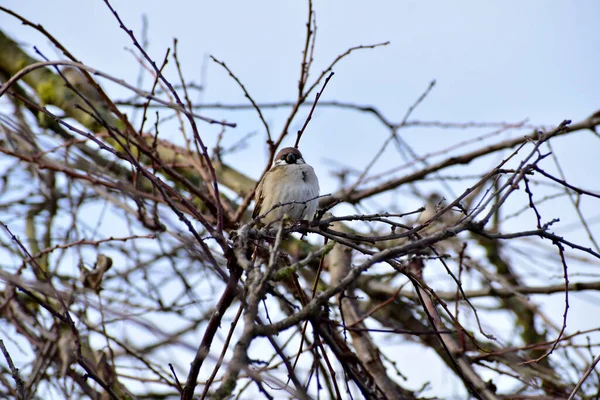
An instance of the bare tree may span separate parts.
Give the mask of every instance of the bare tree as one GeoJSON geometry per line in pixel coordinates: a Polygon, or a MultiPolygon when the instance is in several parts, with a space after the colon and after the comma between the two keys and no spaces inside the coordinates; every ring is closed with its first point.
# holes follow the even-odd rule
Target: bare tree
{"type": "MultiPolygon", "coordinates": [[[[248,104],[193,104],[191,93],[199,87],[186,82],[177,55],[177,42],[160,63],[150,58],[140,41],[106,0],[106,4],[135,47],[144,72],[154,79],[149,91],[81,63],[44,28],[7,9],[1,10],[42,33],[65,55],[65,60],[45,60],[43,54],[31,55],[0,30],[0,98],[11,110],[0,115],[2,262],[0,308],[4,340],[0,344],[7,363],[0,375],[0,396],[23,399],[55,397],[104,399],[261,397],[403,399],[431,398],[426,379],[418,383],[402,377],[411,364],[397,345],[407,343],[430,351],[473,399],[534,399],[599,398],[600,376],[593,371],[600,358],[593,331],[568,332],[569,293],[600,290],[600,284],[590,272],[599,265],[600,250],[581,202],[600,198],[600,193],[574,185],[563,176],[552,146],[559,137],[569,140],[600,125],[600,111],[581,121],[547,121],[554,126],[541,127],[519,122],[452,123],[411,119],[412,113],[435,86],[433,81],[402,117],[386,116],[376,106],[320,100],[337,64],[355,51],[370,51],[387,43],[359,45],[344,51],[312,79],[316,18],[310,1],[296,100],[259,104],[224,61],[212,59],[228,72],[248,100],[248,104]],[[271,154],[263,176],[286,137],[296,134],[299,142],[316,107],[334,107],[371,115],[390,132],[368,165],[336,169],[341,184],[338,192],[321,195],[314,221],[290,221],[262,229],[249,214],[257,182],[245,175],[241,165],[227,164],[224,156],[243,151],[247,136],[229,148],[220,141],[237,124],[210,118],[211,109],[255,110],[262,124],[261,137],[271,154]],[[426,154],[418,154],[402,139],[401,130],[417,126],[433,129],[488,129],[487,133],[426,154]],[[552,230],[564,211],[551,208],[558,201],[570,204],[590,242],[582,242],[552,230]],[[412,210],[386,208],[384,212],[366,212],[363,203],[408,192],[422,199],[423,207],[412,210]],[[404,157],[392,171],[376,174],[372,167],[391,145],[404,157]],[[132,98],[118,101],[103,91],[97,79],[118,84],[132,91],[132,98]],[[283,127],[276,133],[263,114],[273,108],[289,110],[283,127]],[[182,140],[161,139],[162,121],[173,118],[178,122],[182,140]],[[222,127],[216,147],[209,149],[201,132],[204,123],[222,127]],[[562,296],[562,307],[549,316],[541,305],[556,292],[562,296]],[[164,67],[173,58],[180,80],[176,85],[165,78],[164,67]],[[299,133],[291,131],[303,108],[310,110],[299,133]],[[538,265],[550,275],[560,273],[562,282],[547,285],[538,265]],[[527,229],[513,230],[511,221],[532,217],[527,229]],[[493,167],[464,170],[463,165],[488,165],[495,160],[493,167]],[[441,189],[432,193],[431,180],[441,189]],[[572,277],[572,270],[589,272],[572,277]],[[507,139],[504,132],[519,132],[507,139]]],[[[449,393],[437,392],[434,396],[448,399],[449,393]]]]}

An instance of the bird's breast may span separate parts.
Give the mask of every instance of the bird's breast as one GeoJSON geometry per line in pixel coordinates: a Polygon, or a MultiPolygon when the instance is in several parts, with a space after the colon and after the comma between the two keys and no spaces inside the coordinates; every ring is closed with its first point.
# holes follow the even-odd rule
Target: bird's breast
{"type": "Polygon", "coordinates": [[[264,192],[264,206],[268,209],[277,204],[286,204],[273,212],[271,218],[277,218],[284,214],[287,214],[296,219],[306,219],[311,218],[315,211],[318,202],[316,198],[319,194],[319,186],[317,178],[312,167],[305,165],[291,165],[277,168],[270,172],[271,175],[263,188],[264,192]]]}

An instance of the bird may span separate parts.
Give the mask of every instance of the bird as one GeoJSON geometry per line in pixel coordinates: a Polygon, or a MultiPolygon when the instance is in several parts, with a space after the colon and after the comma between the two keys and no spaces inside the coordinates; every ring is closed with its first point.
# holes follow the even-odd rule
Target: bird
{"type": "MultiPolygon", "coordinates": [[[[419,215],[417,222],[421,224],[428,222],[436,215],[439,210],[445,206],[445,198],[437,192],[433,192],[427,197],[424,211],[419,215]]],[[[441,222],[442,217],[446,218],[446,213],[439,216],[436,222],[441,222]]]]}
{"type": "Polygon", "coordinates": [[[80,96],[84,97],[94,105],[99,105],[106,106],[104,99],[96,87],[89,82],[86,77],[78,68],[72,67],[66,67],[61,70],[62,75],[79,94],[75,100],[80,102],[83,107],[86,104],[81,100],[80,96]]]}
{"type": "Polygon", "coordinates": [[[286,215],[293,220],[310,220],[314,215],[318,205],[319,187],[318,177],[311,166],[306,163],[300,151],[294,147],[287,147],[280,150],[277,154],[270,169],[264,175],[257,187],[255,194],[255,206],[252,216],[253,220],[262,215],[259,225],[268,225],[281,220],[286,215]]]}
{"type": "Polygon", "coordinates": [[[417,223],[421,224],[428,223],[430,227],[435,227],[437,231],[438,229],[453,226],[461,220],[462,216],[459,211],[461,208],[460,204],[448,210],[433,220],[432,220],[440,210],[444,209],[447,205],[446,198],[437,192],[432,192],[426,199],[425,209],[418,218],[417,223]]]}

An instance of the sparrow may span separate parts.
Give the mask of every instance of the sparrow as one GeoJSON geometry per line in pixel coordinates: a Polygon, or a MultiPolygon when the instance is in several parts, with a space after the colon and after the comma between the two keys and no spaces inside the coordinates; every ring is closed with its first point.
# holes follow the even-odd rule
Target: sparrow
{"type": "Polygon", "coordinates": [[[305,162],[301,153],[297,148],[289,147],[280,150],[276,156],[270,169],[264,175],[257,187],[255,195],[255,208],[251,217],[255,218],[266,213],[259,223],[266,225],[280,220],[286,215],[294,220],[309,220],[313,217],[318,205],[319,186],[318,179],[312,167],[305,162]]]}
{"type": "Polygon", "coordinates": [[[439,211],[446,207],[447,203],[445,197],[435,191],[428,196],[426,201],[425,210],[420,215],[416,223],[422,224],[430,222],[430,226],[435,226],[438,230],[441,227],[449,227],[459,222],[462,216],[458,210],[460,206],[453,207],[437,217],[434,221],[430,221],[439,211]]]}

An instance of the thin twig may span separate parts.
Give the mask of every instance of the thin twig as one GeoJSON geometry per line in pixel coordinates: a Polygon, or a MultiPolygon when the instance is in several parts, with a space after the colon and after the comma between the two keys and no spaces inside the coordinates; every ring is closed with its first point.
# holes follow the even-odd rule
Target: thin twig
{"type": "Polygon", "coordinates": [[[6,348],[2,339],[0,339],[0,348],[7,362],[9,369],[14,380],[15,380],[17,397],[20,400],[24,400],[26,399],[24,390],[24,386],[23,381],[20,376],[19,371],[14,365],[13,361],[7,349],[6,348]]]}
{"type": "Polygon", "coordinates": [[[316,94],[315,100],[306,119],[302,128],[298,131],[296,141],[294,147],[298,148],[299,143],[302,136],[308,124],[312,117],[312,115],[315,109],[319,99],[324,91],[329,81],[333,77],[334,73],[333,70],[326,79],[322,87],[321,91],[316,94]]]}

